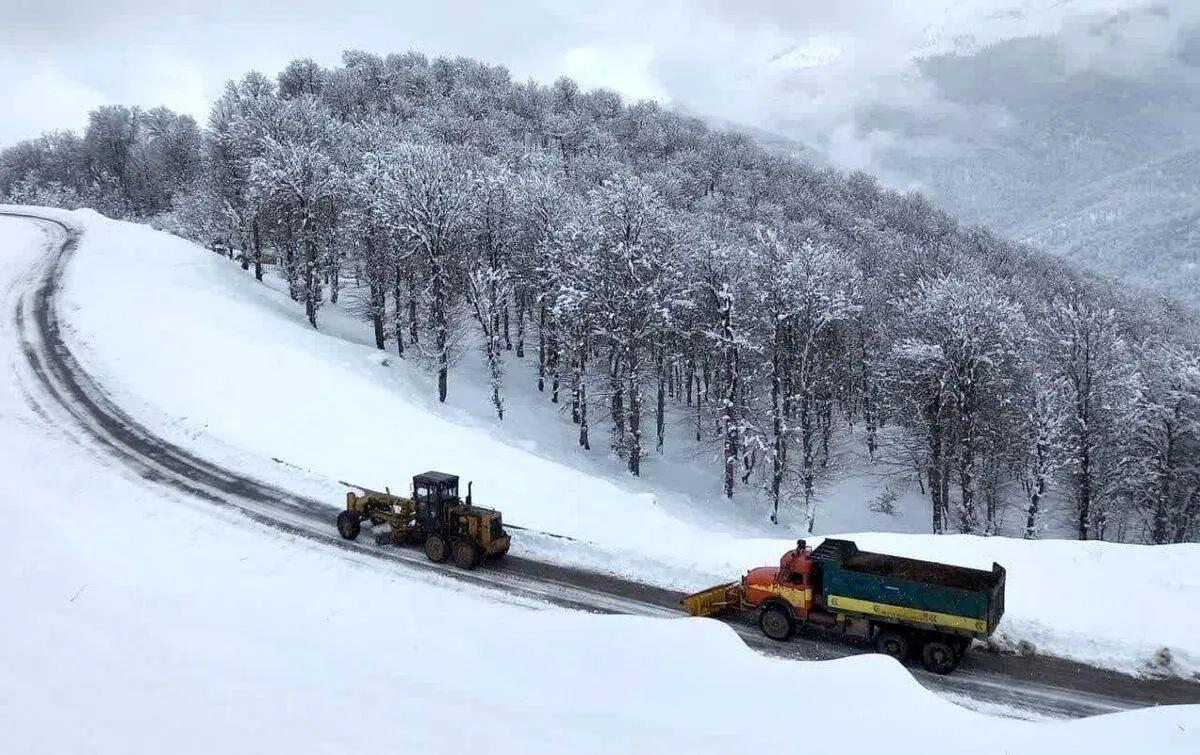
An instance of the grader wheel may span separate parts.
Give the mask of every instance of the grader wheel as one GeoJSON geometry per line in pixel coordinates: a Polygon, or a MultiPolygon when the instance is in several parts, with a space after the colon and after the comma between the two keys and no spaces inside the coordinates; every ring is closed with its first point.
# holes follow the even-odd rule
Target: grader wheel
{"type": "Polygon", "coordinates": [[[453,542],[452,549],[452,553],[455,564],[459,567],[468,570],[473,570],[478,566],[480,559],[480,554],[478,549],[472,542],[462,539],[458,539],[453,542]]]}
{"type": "Polygon", "coordinates": [[[449,549],[445,540],[437,534],[431,534],[426,538],[424,547],[428,560],[438,563],[446,561],[449,549]]]}
{"type": "Polygon", "coordinates": [[[358,536],[361,530],[361,524],[358,515],[348,510],[344,510],[338,514],[336,522],[339,533],[342,538],[351,541],[355,540],[358,536]]]}

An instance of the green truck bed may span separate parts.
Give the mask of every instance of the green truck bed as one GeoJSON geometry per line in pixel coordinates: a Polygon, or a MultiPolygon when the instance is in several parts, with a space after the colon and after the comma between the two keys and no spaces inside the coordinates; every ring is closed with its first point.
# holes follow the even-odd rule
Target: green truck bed
{"type": "Polygon", "coordinates": [[[1004,612],[1005,569],[996,563],[987,571],[858,550],[853,541],[826,538],[812,553],[817,573],[814,581],[828,609],[835,612],[983,639],[994,632],[1004,612]]]}

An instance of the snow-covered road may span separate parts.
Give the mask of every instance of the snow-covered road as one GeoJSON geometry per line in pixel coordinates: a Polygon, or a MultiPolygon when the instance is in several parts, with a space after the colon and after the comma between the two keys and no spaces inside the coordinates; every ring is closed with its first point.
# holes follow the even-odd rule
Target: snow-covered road
{"type": "MultiPolygon", "coordinates": [[[[33,273],[20,277],[9,293],[16,296],[17,327],[23,353],[42,399],[42,411],[67,412],[89,443],[102,448],[140,476],[185,497],[205,500],[274,528],[350,552],[356,558],[397,563],[414,576],[436,583],[464,582],[503,601],[552,604],[594,612],[630,614],[652,617],[679,616],[677,593],[603,575],[516,558],[506,569],[467,573],[432,564],[415,552],[345,543],[335,536],[329,524],[329,504],[299,496],[281,487],[223,469],[159,438],[119,409],[81,367],[63,341],[55,302],[57,275],[72,249],[68,227],[54,224],[45,231],[59,245],[33,273]]],[[[968,707],[1034,716],[1073,717],[1090,715],[1159,702],[1200,701],[1200,690],[1183,682],[1150,683],[1067,665],[996,656],[964,667],[956,676],[945,679],[915,671],[921,683],[968,707]]],[[[766,643],[752,626],[735,626],[746,642],[765,653],[784,657],[822,659],[858,653],[855,648],[804,640],[783,646],[766,643]]]]}

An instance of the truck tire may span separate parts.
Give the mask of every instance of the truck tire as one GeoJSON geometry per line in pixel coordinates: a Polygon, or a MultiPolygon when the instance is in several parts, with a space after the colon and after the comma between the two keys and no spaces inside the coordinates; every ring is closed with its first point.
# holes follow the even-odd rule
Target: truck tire
{"type": "Polygon", "coordinates": [[[789,611],[779,604],[769,604],[761,610],[759,617],[759,628],[768,638],[780,642],[789,641],[795,629],[795,623],[789,611]]]}
{"type": "Polygon", "coordinates": [[[921,652],[921,659],[923,667],[934,674],[947,675],[957,668],[961,656],[952,645],[944,640],[936,639],[925,643],[921,652]]]}
{"type": "Polygon", "coordinates": [[[461,568],[467,570],[474,570],[479,563],[480,559],[479,549],[472,542],[462,539],[457,539],[452,543],[451,550],[453,559],[456,565],[461,568]]]}
{"type": "Polygon", "coordinates": [[[361,525],[358,515],[348,510],[344,510],[337,515],[337,528],[341,537],[346,540],[353,541],[357,538],[361,530],[361,525]]]}
{"type": "Polygon", "coordinates": [[[431,534],[427,536],[424,544],[424,548],[427,558],[431,561],[437,563],[441,563],[447,560],[449,550],[445,539],[436,534],[431,534]]]}
{"type": "Polygon", "coordinates": [[[910,650],[909,638],[903,633],[895,630],[882,629],[875,639],[875,647],[877,652],[894,658],[903,664],[908,658],[910,650]]]}

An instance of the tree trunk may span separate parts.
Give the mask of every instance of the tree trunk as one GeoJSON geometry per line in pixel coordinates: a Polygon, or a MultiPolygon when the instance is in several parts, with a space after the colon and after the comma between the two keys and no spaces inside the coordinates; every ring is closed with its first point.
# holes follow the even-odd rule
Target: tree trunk
{"type": "Polygon", "coordinates": [[[505,348],[506,352],[513,350],[513,346],[510,333],[510,304],[509,297],[506,297],[503,306],[503,333],[505,348]]]}
{"type": "Polygon", "coordinates": [[[404,306],[402,300],[402,272],[398,263],[394,268],[393,290],[394,304],[395,335],[397,340],[398,354],[402,359],[405,355],[405,350],[403,320],[404,306]]]}
{"type": "Polygon", "coordinates": [[[551,401],[555,404],[559,403],[560,397],[560,380],[561,346],[555,324],[551,315],[551,330],[547,346],[548,350],[549,368],[551,376],[551,401]]]}
{"type": "Polygon", "coordinates": [[[1035,447],[1035,468],[1031,479],[1026,481],[1025,485],[1028,501],[1026,523],[1024,535],[1025,539],[1035,539],[1039,533],[1039,522],[1041,503],[1047,487],[1046,471],[1049,466],[1049,443],[1040,436],[1035,447]]]}
{"type": "Polygon", "coordinates": [[[247,241],[252,245],[252,240],[247,238],[247,234],[243,232],[238,233],[240,244],[240,265],[243,271],[249,271],[251,260],[251,254],[249,249],[247,249],[247,241]]]}
{"type": "Polygon", "coordinates": [[[409,298],[408,296],[408,307],[409,343],[415,345],[419,343],[418,302],[418,296],[416,276],[415,271],[410,268],[407,273],[409,298]]]}
{"type": "Polygon", "coordinates": [[[941,422],[940,398],[931,401],[926,407],[925,412],[927,425],[929,429],[930,456],[929,469],[929,485],[932,502],[932,527],[934,534],[943,534],[944,530],[943,512],[945,505],[945,496],[946,490],[944,486],[942,452],[943,454],[943,430],[941,422]]]}
{"type": "Polygon", "coordinates": [[[1078,507],[1077,512],[1078,536],[1080,540],[1089,540],[1091,535],[1090,528],[1092,509],[1092,460],[1090,442],[1090,432],[1085,428],[1081,434],[1081,442],[1079,450],[1079,470],[1077,484],[1078,507]]]}
{"type": "Polygon", "coordinates": [[[369,277],[368,281],[370,310],[376,346],[380,350],[385,349],[384,311],[386,306],[383,283],[378,273],[380,269],[377,259],[377,250],[372,235],[366,234],[363,240],[369,271],[369,277]]]}
{"type": "MultiPolygon", "coordinates": [[[[815,524],[815,478],[816,474],[814,412],[809,389],[806,385],[801,390],[799,413],[801,441],[801,472],[806,515],[806,531],[812,534],[815,524]]],[[[803,382],[808,382],[807,378],[802,377],[803,382]]]]}
{"type": "Polygon", "coordinates": [[[525,321],[526,317],[525,294],[523,292],[516,294],[517,306],[517,332],[516,353],[518,358],[524,358],[525,354],[525,321]]]}
{"type": "Polygon", "coordinates": [[[543,302],[539,309],[538,346],[538,358],[537,387],[539,392],[544,392],[545,385],[546,365],[547,358],[545,330],[547,315],[546,307],[543,302]]]}
{"type": "Polygon", "coordinates": [[[874,383],[871,379],[868,365],[869,357],[867,349],[867,336],[865,324],[860,316],[859,323],[859,338],[861,349],[861,357],[860,362],[863,418],[866,430],[866,441],[870,459],[874,461],[878,448],[878,441],[877,436],[878,430],[874,383]]]}
{"type": "Polygon", "coordinates": [[[335,250],[330,249],[329,258],[329,271],[330,301],[334,306],[338,303],[340,288],[340,277],[341,273],[340,264],[340,254],[335,250]]]}
{"type": "Polygon", "coordinates": [[[446,289],[440,249],[432,261],[431,302],[431,311],[437,356],[438,372],[438,390],[439,402],[445,403],[448,387],[448,325],[446,305],[446,289]]]}
{"type": "Polygon", "coordinates": [[[504,420],[504,408],[501,393],[501,366],[499,360],[499,339],[494,335],[489,335],[486,340],[485,352],[490,374],[492,389],[492,401],[500,421],[504,420]]]}
{"type": "Polygon", "coordinates": [[[628,400],[629,414],[628,425],[630,438],[628,456],[628,463],[629,471],[635,476],[640,476],[640,464],[642,456],[641,403],[640,366],[638,349],[636,347],[628,349],[629,377],[628,400]]]}
{"type": "Polygon", "coordinates": [[[1169,510],[1173,497],[1173,481],[1175,436],[1173,424],[1168,420],[1164,420],[1164,445],[1159,480],[1159,489],[1154,513],[1152,537],[1155,544],[1166,544],[1171,540],[1169,510]]]}
{"type": "Polygon", "coordinates": [[[975,509],[976,503],[975,455],[973,429],[969,426],[964,428],[963,436],[960,441],[959,480],[962,498],[959,519],[959,531],[964,534],[971,534],[978,531],[978,517],[975,509]]]}
{"type": "Polygon", "coordinates": [[[1173,543],[1185,543],[1188,537],[1189,531],[1200,512],[1200,485],[1193,490],[1187,504],[1176,517],[1173,543]]]}
{"type": "Polygon", "coordinates": [[[696,360],[694,354],[695,347],[693,343],[692,348],[687,360],[687,373],[685,383],[686,406],[692,406],[693,386],[695,383],[698,391],[698,384],[696,380],[696,360]]]}
{"type": "Polygon", "coordinates": [[[663,452],[665,437],[665,414],[666,384],[667,376],[665,370],[665,346],[660,346],[658,352],[658,358],[656,367],[658,380],[656,408],[656,427],[657,439],[656,448],[659,453],[663,452]]]}
{"type": "Polygon", "coordinates": [[[317,267],[317,252],[316,245],[309,227],[309,219],[305,216],[301,228],[301,241],[303,272],[303,291],[306,315],[311,326],[315,328],[317,324],[316,316],[319,296],[319,271],[317,267]]]}
{"type": "Polygon", "coordinates": [[[256,216],[252,226],[253,254],[255,274],[256,280],[260,282],[263,280],[263,256],[260,227],[259,221],[256,216]]]}
{"type": "Polygon", "coordinates": [[[611,415],[614,431],[614,449],[620,456],[624,456],[626,440],[625,433],[624,383],[621,377],[621,362],[619,353],[615,347],[610,357],[610,373],[609,380],[611,395],[610,403],[611,415]]]}
{"type": "Polygon", "coordinates": [[[830,446],[832,438],[832,423],[834,400],[831,396],[822,396],[820,403],[820,408],[821,456],[821,467],[825,469],[828,465],[830,457],[830,446]]]}
{"type": "Polygon", "coordinates": [[[719,296],[725,389],[722,405],[722,428],[724,439],[724,466],[725,496],[731,500],[733,496],[736,470],[739,453],[739,427],[737,423],[736,402],[739,394],[738,357],[733,328],[733,296],[726,285],[721,291],[719,296]]]}
{"type": "Polygon", "coordinates": [[[777,524],[782,482],[786,465],[787,448],[783,420],[783,375],[784,369],[783,340],[786,336],[785,327],[780,318],[776,317],[774,325],[771,391],[771,407],[773,444],[771,485],[770,490],[772,505],[771,523],[777,524]]]}
{"type": "Polygon", "coordinates": [[[590,445],[588,421],[586,386],[585,381],[587,353],[587,341],[586,330],[579,340],[577,359],[577,367],[578,371],[577,382],[580,430],[579,435],[579,444],[586,450],[590,450],[590,445]]]}

